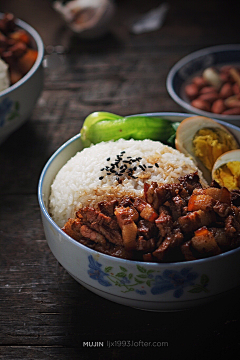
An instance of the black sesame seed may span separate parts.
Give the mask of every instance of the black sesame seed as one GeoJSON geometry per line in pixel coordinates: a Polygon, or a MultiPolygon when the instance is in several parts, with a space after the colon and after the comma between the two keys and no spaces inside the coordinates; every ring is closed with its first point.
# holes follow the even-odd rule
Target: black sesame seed
{"type": "Polygon", "coordinates": [[[155,162],[155,167],[159,168],[158,167],[160,166],[156,163],[155,162]]]}
{"type": "Polygon", "coordinates": [[[98,178],[100,179],[98,180],[101,180],[105,177],[102,176],[98,178]]]}
{"type": "Polygon", "coordinates": [[[108,172],[107,175],[111,175],[111,172],[108,172]]]}
{"type": "Polygon", "coordinates": [[[103,168],[99,171],[104,171],[106,169],[104,168],[103,168]]]}
{"type": "Polygon", "coordinates": [[[106,161],[110,161],[110,157],[109,156],[106,160],[106,161]]]}
{"type": "Polygon", "coordinates": [[[153,168],[153,166],[151,165],[149,166],[147,167],[149,168],[153,168]]]}

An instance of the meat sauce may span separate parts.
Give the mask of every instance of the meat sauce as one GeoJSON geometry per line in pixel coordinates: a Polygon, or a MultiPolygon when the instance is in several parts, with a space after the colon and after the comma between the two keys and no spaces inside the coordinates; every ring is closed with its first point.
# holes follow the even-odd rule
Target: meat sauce
{"type": "Polygon", "coordinates": [[[179,183],[160,185],[154,182],[144,185],[144,199],[137,197],[126,196],[121,199],[100,202],[97,209],[88,206],[78,210],[75,217],[68,220],[62,230],[77,241],[88,247],[105,254],[125,259],[152,262],[170,262],[194,260],[217,255],[240,246],[240,191],[229,191],[213,181],[210,187],[204,189],[201,185],[197,173],[178,178],[179,183]]]}

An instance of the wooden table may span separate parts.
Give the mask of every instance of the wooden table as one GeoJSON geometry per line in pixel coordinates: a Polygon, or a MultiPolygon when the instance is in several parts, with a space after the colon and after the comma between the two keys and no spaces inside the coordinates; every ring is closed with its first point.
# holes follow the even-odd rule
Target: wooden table
{"type": "Polygon", "coordinates": [[[207,305],[187,311],[167,313],[146,312],[113,303],[90,292],[76,282],[58,263],[48,248],[41,221],[37,196],[37,185],[42,168],[52,153],[68,139],[79,132],[85,117],[93,111],[107,111],[125,115],[137,113],[160,111],[179,111],[183,110],[168,96],[165,84],[167,75],[171,67],[184,56],[196,50],[213,45],[240,42],[239,15],[236,1],[221,2],[211,1],[169,0],[170,9],[162,29],[140,35],[134,35],[129,30],[131,22],[138,16],[161,3],[153,0],[120,0],[116,2],[117,10],[110,32],[102,39],[89,41],[80,39],[67,30],[63,22],[47,0],[0,0],[0,12],[10,11],[36,28],[42,36],[45,46],[65,46],[61,67],[45,71],[45,85],[40,98],[28,122],[6,140],[0,147],[0,346],[0,359],[108,359],[136,358],[144,354],[148,355],[153,346],[143,347],[140,342],[158,342],[158,358],[177,359],[179,355],[196,358],[200,355],[207,359],[224,355],[231,359],[235,350],[240,350],[240,316],[239,312],[240,290],[236,289],[220,299],[207,305]],[[87,347],[84,342],[104,342],[104,347],[87,347]],[[128,347],[117,341],[135,341],[128,347]],[[113,341],[115,346],[107,347],[107,341],[113,341]]]}

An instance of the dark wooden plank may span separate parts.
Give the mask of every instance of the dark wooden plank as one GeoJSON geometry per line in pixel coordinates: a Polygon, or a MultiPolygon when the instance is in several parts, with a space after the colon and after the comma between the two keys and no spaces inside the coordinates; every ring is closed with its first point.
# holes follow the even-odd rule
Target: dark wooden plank
{"type": "Polygon", "coordinates": [[[200,2],[169,0],[170,9],[163,27],[157,31],[136,36],[129,31],[132,22],[137,16],[161,4],[159,0],[116,0],[117,12],[108,35],[102,39],[89,41],[80,39],[69,32],[58,15],[53,10],[49,0],[10,0],[1,0],[0,11],[12,11],[19,17],[33,25],[40,33],[46,46],[63,44],[66,50],[62,57],[62,66],[51,70],[45,69],[44,89],[29,120],[0,146],[0,357],[7,360],[26,359],[116,359],[141,357],[144,351],[148,355],[152,348],[134,345],[128,347],[116,341],[148,341],[167,342],[168,346],[158,348],[158,356],[176,360],[180,353],[189,354],[194,358],[224,355],[230,359],[240,347],[240,315],[239,311],[240,289],[236,289],[210,304],[187,311],[168,313],[147,312],[115,304],[92,293],[77,283],[54,258],[46,242],[41,221],[37,196],[37,184],[43,166],[55,150],[68,139],[78,133],[86,116],[93,111],[108,111],[122,115],[159,111],[182,111],[168,95],[165,84],[167,75],[172,66],[184,56],[196,50],[209,46],[227,43],[239,43],[239,12],[235,1],[221,2],[214,0],[200,2]],[[90,348],[83,344],[87,342],[104,342],[104,347],[90,348]],[[117,342],[109,349],[107,341],[117,342]]]}

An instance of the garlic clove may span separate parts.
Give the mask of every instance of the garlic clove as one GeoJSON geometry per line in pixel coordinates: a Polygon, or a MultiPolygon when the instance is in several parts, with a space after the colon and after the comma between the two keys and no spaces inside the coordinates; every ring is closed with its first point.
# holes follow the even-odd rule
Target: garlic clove
{"type": "Polygon", "coordinates": [[[223,82],[218,72],[213,68],[208,68],[204,70],[203,74],[203,78],[217,90],[219,90],[221,87],[223,82]]]}

